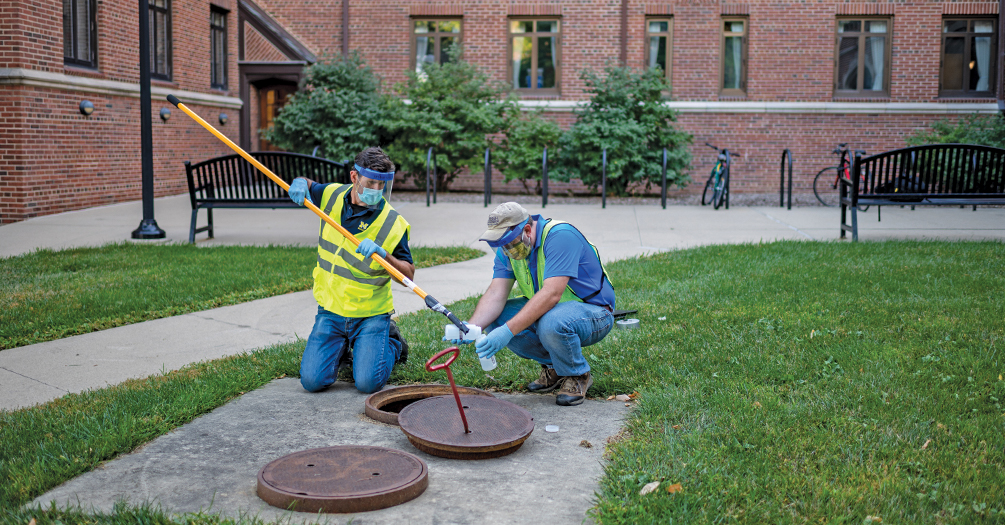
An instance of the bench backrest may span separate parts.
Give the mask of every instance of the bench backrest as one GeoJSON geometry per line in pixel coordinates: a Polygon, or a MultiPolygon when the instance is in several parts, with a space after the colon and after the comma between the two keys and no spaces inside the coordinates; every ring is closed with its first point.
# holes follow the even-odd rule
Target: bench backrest
{"type": "MultiPolygon", "coordinates": [[[[255,201],[270,200],[283,201],[288,200],[287,192],[238,154],[210,158],[196,164],[185,162],[190,195],[195,208],[195,201],[255,201]]],[[[288,184],[298,177],[307,177],[319,183],[349,183],[349,164],[296,153],[265,151],[249,153],[288,184]]]]}
{"type": "Polygon", "coordinates": [[[855,156],[852,172],[852,183],[855,193],[860,196],[894,197],[915,196],[931,199],[1005,195],[1005,149],[969,144],[935,144],[898,149],[867,157],[855,156]]]}

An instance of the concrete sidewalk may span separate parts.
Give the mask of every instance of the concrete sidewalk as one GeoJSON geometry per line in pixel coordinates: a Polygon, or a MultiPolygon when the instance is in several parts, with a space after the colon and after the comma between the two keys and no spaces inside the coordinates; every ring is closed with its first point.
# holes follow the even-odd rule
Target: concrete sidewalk
{"type": "MultiPolygon", "coordinates": [[[[302,292],[76,336],[56,341],[0,351],[0,409],[10,410],[46,402],[58,397],[182,367],[188,363],[212,359],[308,336],[317,307],[310,292],[302,292]]],[[[809,207],[787,210],[769,207],[734,207],[729,210],[692,206],[659,207],[657,199],[650,205],[551,205],[543,211],[537,198],[521,200],[531,212],[572,222],[597,245],[605,262],[649,253],[711,244],[765,242],[780,240],[836,240],[839,235],[839,211],[833,208],[809,207]]],[[[0,258],[40,249],[91,246],[128,240],[143,214],[140,201],[38,218],[0,227],[0,258]]],[[[1005,240],[1005,208],[917,208],[887,208],[882,211],[882,222],[877,222],[874,209],[860,216],[860,239],[867,240],[903,238],[922,239],[1005,240]]],[[[251,244],[315,245],[318,220],[309,210],[217,210],[215,239],[207,240],[205,233],[198,236],[198,245],[251,244]]],[[[427,208],[424,202],[399,202],[395,206],[412,224],[412,245],[466,245],[485,250],[488,246],[477,241],[490,210],[476,203],[440,203],[427,208]]],[[[416,271],[415,283],[446,304],[483,292],[491,276],[491,256],[416,271]]],[[[158,224],[169,233],[167,242],[187,242],[190,208],[187,195],[157,199],[155,207],[158,224]]],[[[425,308],[418,296],[396,286],[394,304],[399,315],[425,308]]]]}

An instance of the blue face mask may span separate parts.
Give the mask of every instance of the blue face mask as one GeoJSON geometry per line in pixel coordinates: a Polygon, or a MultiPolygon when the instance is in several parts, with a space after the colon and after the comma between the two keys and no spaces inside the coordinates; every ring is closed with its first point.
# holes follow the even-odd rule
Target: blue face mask
{"type": "Polygon", "coordinates": [[[360,200],[365,204],[369,206],[374,206],[380,203],[382,196],[382,191],[377,189],[367,188],[363,187],[361,192],[357,190],[360,200]]]}

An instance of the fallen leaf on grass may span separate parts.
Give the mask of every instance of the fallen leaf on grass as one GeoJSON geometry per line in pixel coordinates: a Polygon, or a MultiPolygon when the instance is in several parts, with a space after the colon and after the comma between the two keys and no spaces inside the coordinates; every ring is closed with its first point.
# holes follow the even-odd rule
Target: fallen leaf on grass
{"type": "Polygon", "coordinates": [[[610,395],[607,399],[608,401],[613,400],[615,399],[615,395],[610,395]]]}
{"type": "Polygon", "coordinates": [[[634,399],[638,398],[640,394],[636,391],[632,391],[634,392],[628,396],[633,399],[634,399]]]}
{"type": "Polygon", "coordinates": [[[33,517],[28,524],[29,525],[36,525],[36,521],[33,517]]]}
{"type": "Polygon", "coordinates": [[[655,481],[647,484],[640,490],[640,495],[646,495],[653,492],[657,489],[661,482],[659,481],[655,481]]]}
{"type": "Polygon", "coordinates": [[[682,491],[682,486],[680,483],[676,483],[667,487],[666,491],[671,494],[674,494],[682,491]]]}
{"type": "Polygon", "coordinates": [[[677,430],[681,429],[681,425],[674,425],[671,427],[675,430],[677,430]]]}
{"type": "Polygon", "coordinates": [[[624,394],[620,394],[615,396],[615,399],[619,401],[625,402],[630,400],[632,398],[628,395],[624,394]]]}
{"type": "Polygon", "coordinates": [[[762,405],[758,402],[755,401],[753,404],[755,408],[761,408],[762,405]]]}
{"type": "Polygon", "coordinates": [[[866,525],[873,523],[880,523],[882,522],[882,518],[878,516],[872,516],[870,515],[865,518],[863,524],[866,525]]]}
{"type": "Polygon", "coordinates": [[[931,441],[931,439],[928,439],[923,445],[921,448],[923,450],[927,449],[927,448],[931,441]]]}

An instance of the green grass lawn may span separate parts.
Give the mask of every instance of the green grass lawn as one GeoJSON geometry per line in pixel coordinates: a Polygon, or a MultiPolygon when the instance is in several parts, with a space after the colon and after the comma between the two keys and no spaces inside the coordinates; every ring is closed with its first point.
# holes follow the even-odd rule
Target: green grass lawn
{"type": "MultiPolygon", "coordinates": [[[[1005,365],[1001,349],[1005,335],[1005,245],[996,243],[894,242],[858,244],[786,242],[761,245],[706,247],[617,262],[607,265],[622,308],[638,308],[639,330],[615,332],[587,351],[596,380],[591,396],[639,391],[639,401],[623,432],[608,444],[606,469],[592,514],[599,523],[748,523],[865,522],[986,523],[1005,522],[1005,365]],[[655,492],[642,496],[639,490],[652,480],[661,482],[655,492]]],[[[41,493],[279,376],[296,374],[303,341],[189,367],[164,375],[60,399],[38,407],[0,414],[0,520],[20,521],[43,516],[42,510],[16,510],[41,493]]],[[[411,344],[409,364],[394,371],[392,383],[442,382],[442,375],[422,371],[422,361],[442,348],[443,316],[427,311],[401,316],[399,324],[411,344]]],[[[491,376],[482,373],[472,352],[465,352],[453,369],[459,383],[486,388],[519,389],[537,375],[537,366],[503,351],[491,376]]],[[[138,521],[127,509],[99,520],[118,523],[166,520],[163,514],[146,512],[138,521]]],[[[63,512],[45,516],[66,523],[98,521],[96,515],[63,512]]],[[[449,306],[463,318],[473,310],[474,298],[449,306]]],[[[188,517],[192,522],[213,521],[213,516],[188,517]]]]}
{"type": "MultiPolygon", "coordinates": [[[[59,251],[41,250],[24,255],[0,259],[0,350],[32,344],[153,319],[193,312],[308,289],[313,283],[311,273],[316,257],[316,248],[271,246],[267,247],[227,246],[199,248],[189,244],[155,245],[121,243],[95,248],[82,248],[59,251]]],[[[484,256],[482,251],[465,247],[412,247],[416,268],[422,268],[484,256]]]]}

